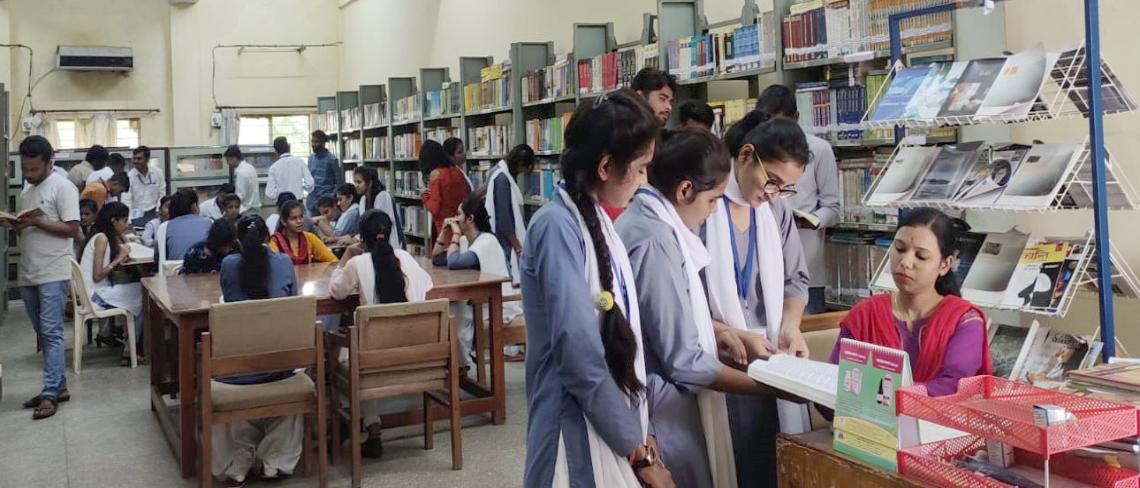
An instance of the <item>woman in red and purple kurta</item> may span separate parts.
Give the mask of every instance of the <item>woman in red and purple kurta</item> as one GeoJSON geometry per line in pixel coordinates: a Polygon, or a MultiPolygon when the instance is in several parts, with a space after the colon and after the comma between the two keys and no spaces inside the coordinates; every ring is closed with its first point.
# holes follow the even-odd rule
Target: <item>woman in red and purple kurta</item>
{"type": "MultiPolygon", "coordinates": [[[[857,304],[842,322],[839,339],[848,338],[906,351],[911,362],[915,384],[925,384],[929,395],[942,396],[957,393],[958,379],[983,374],[993,374],[985,328],[986,320],[982,310],[960,296],[959,284],[953,270],[956,251],[954,222],[936,209],[920,208],[908,212],[900,222],[889,252],[890,271],[897,289],[894,293],[877,295],[857,304]]],[[[829,361],[838,362],[839,345],[838,341],[829,361]]]]}

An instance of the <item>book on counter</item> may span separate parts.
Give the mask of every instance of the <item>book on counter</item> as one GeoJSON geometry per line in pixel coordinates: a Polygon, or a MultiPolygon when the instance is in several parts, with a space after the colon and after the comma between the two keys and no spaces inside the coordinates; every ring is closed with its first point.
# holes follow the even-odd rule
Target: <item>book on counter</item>
{"type": "Polygon", "coordinates": [[[1103,386],[1140,394],[1140,364],[1125,362],[1121,363],[1111,363],[1087,369],[1069,371],[1069,379],[1085,384],[1103,386]]]}
{"type": "Polygon", "coordinates": [[[754,380],[832,409],[836,407],[836,394],[838,386],[838,365],[807,359],[785,354],[776,354],[766,360],[758,359],[749,365],[747,373],[754,380]]]}

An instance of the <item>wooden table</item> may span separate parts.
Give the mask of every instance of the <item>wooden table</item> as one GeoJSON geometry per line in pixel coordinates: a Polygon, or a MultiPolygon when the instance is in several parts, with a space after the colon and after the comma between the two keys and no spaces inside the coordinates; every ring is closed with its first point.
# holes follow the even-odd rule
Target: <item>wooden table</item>
{"type": "Polygon", "coordinates": [[[821,429],[809,433],[794,435],[780,434],[776,441],[779,487],[784,488],[817,487],[862,487],[866,486],[910,488],[924,486],[895,473],[889,472],[836,452],[833,448],[832,434],[829,429],[821,429]]]}
{"type": "MultiPolygon", "coordinates": [[[[169,443],[179,461],[184,478],[194,476],[196,466],[196,437],[198,417],[195,402],[196,342],[202,332],[208,330],[208,309],[221,300],[220,280],[217,274],[144,278],[146,325],[146,349],[151,365],[151,406],[169,443]],[[176,395],[177,405],[168,408],[163,395],[176,395]],[[165,336],[168,329],[172,331],[170,340],[165,336]]],[[[490,413],[493,424],[505,423],[504,361],[502,347],[502,306],[501,283],[510,279],[473,270],[452,271],[433,267],[428,259],[417,260],[432,277],[435,286],[428,293],[428,299],[444,298],[455,301],[472,301],[480,311],[483,303],[488,303],[490,311],[491,385],[485,385],[463,378],[462,386],[475,397],[462,401],[463,416],[490,413]]],[[[339,302],[329,297],[328,286],[334,264],[320,263],[295,267],[300,294],[317,297],[317,315],[350,313],[358,306],[357,296],[339,302]]],[[[385,428],[422,422],[424,411],[417,410],[385,416],[382,421],[385,428]]],[[[434,418],[448,418],[447,409],[436,407],[430,412],[434,418]]]]}

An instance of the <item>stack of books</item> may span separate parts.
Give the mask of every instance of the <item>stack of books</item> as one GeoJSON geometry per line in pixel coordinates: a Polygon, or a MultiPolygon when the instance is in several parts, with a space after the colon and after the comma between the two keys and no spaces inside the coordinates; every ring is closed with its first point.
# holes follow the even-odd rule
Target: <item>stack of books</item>
{"type": "MultiPolygon", "coordinates": [[[[888,19],[890,15],[951,3],[955,0],[906,0],[894,1],[872,0],[802,0],[790,6],[789,15],[783,19],[782,26],[785,62],[800,62],[820,59],[841,58],[849,54],[864,51],[883,51],[889,49],[888,19]]],[[[907,47],[926,45],[951,40],[953,32],[952,15],[949,11],[910,18],[903,22],[901,29],[902,44],[907,47]]]]}
{"type": "Polygon", "coordinates": [[[524,103],[556,99],[573,95],[574,91],[570,59],[571,55],[567,54],[559,57],[553,65],[527,73],[523,80],[522,87],[522,99],[524,103]]]}
{"type": "Polygon", "coordinates": [[[526,121],[526,143],[532,147],[535,151],[542,152],[554,152],[561,151],[563,146],[562,139],[563,131],[572,113],[568,112],[558,117],[543,119],[532,119],[526,121]]]}
{"type": "Polygon", "coordinates": [[[477,84],[472,83],[464,86],[464,109],[467,113],[487,109],[495,109],[507,107],[510,103],[510,82],[511,70],[509,62],[491,65],[481,69],[480,74],[481,81],[477,84]]]}
{"type": "Polygon", "coordinates": [[[494,156],[505,155],[510,149],[509,145],[511,138],[511,127],[506,125],[489,125],[487,126],[468,128],[467,133],[467,151],[469,155],[476,156],[494,156]]]}
{"type": "Polygon", "coordinates": [[[392,138],[392,150],[394,158],[418,158],[422,140],[419,132],[411,132],[413,133],[395,134],[392,138]]]}

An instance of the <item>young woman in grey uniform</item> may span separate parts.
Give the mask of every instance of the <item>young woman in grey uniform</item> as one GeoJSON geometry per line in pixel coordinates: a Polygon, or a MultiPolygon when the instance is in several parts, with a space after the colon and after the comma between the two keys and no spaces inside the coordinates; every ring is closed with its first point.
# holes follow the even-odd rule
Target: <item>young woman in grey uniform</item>
{"type": "Polygon", "coordinates": [[[646,179],[646,171],[654,152],[657,123],[646,102],[626,89],[578,106],[564,132],[565,147],[560,162],[564,179],[551,201],[538,211],[531,221],[520,264],[528,344],[526,377],[529,412],[524,486],[531,488],[561,487],[638,488],[642,482],[655,487],[674,487],[668,472],[656,459],[654,441],[647,435],[648,411],[644,394],[645,374],[641,347],[637,292],[625,247],[599,203],[625,207],[646,179]]]}
{"type": "Polygon", "coordinates": [[[744,372],[725,365],[718,358],[718,350],[725,350],[724,361],[742,368],[748,359],[744,342],[766,350],[767,342],[756,333],[713,322],[699,273],[710,262],[710,256],[696,232],[721,201],[730,171],[729,152],[718,138],[705,129],[687,129],[665,134],[648,172],[651,186],[643,187],[615,225],[628,249],[637,288],[648,381],[647,388],[650,407],[650,430],[658,439],[662,463],[666,463],[678,486],[701,488],[736,488],[737,478],[724,391],[745,394],[774,394],[773,390],[750,379],[744,372]]]}

